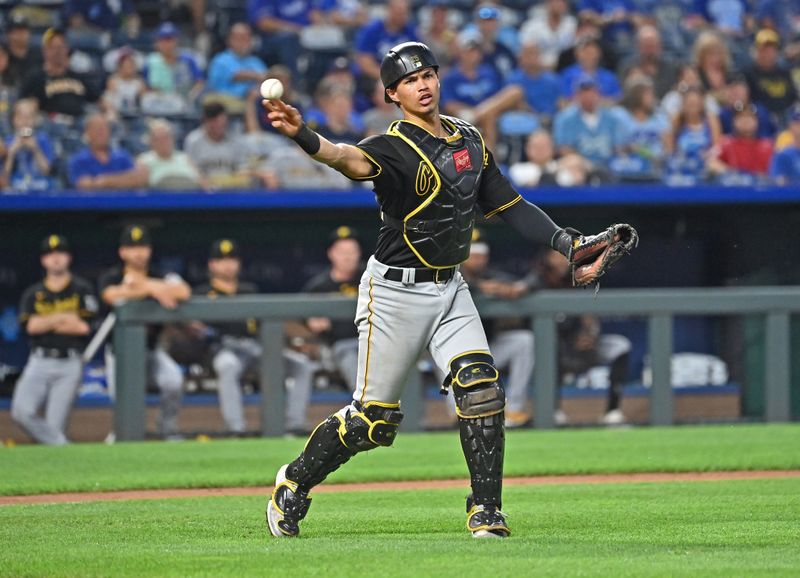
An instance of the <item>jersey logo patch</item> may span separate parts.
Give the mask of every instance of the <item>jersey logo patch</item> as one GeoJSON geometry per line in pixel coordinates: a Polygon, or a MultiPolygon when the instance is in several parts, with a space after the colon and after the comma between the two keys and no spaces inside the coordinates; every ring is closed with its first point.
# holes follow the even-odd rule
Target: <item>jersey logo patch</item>
{"type": "Polygon", "coordinates": [[[416,195],[424,196],[431,192],[435,182],[433,172],[428,164],[422,161],[419,165],[416,177],[415,186],[416,195]]]}
{"type": "Polygon", "coordinates": [[[466,170],[472,169],[472,165],[468,150],[464,149],[453,153],[453,157],[455,165],[456,170],[458,173],[462,172],[466,170]]]}

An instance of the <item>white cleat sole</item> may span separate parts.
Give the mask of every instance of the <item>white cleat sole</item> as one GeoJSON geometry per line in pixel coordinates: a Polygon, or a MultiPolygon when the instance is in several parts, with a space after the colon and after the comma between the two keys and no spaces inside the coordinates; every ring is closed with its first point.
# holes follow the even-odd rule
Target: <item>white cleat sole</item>
{"type": "Polygon", "coordinates": [[[472,533],[473,538],[503,538],[505,537],[487,530],[479,530],[472,533]]]}
{"type": "MultiPolygon", "coordinates": [[[[277,523],[282,520],[281,514],[275,506],[271,495],[267,505],[267,510],[266,515],[269,529],[272,535],[279,538],[289,537],[280,530],[277,523]]],[[[288,464],[282,466],[276,474],[275,487],[287,480],[285,474],[288,464]]]]}

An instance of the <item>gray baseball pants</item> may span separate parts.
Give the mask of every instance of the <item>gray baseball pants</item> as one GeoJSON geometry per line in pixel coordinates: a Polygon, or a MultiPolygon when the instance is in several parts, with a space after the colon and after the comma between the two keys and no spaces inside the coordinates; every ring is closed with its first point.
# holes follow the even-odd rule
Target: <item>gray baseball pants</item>
{"type": "Polygon", "coordinates": [[[406,270],[406,281],[390,281],[383,277],[388,268],[371,256],[360,284],[356,320],[359,336],[359,362],[354,399],[362,404],[371,401],[399,403],[407,376],[424,349],[429,352],[440,374],[449,374],[451,360],[469,352],[489,353],[489,348],[485,333],[466,283],[458,271],[445,283],[429,282],[415,283],[412,269],[406,270]]]}
{"type": "MultiPolygon", "coordinates": [[[[251,338],[231,338],[223,338],[221,349],[215,355],[212,362],[217,378],[218,393],[221,413],[227,429],[235,433],[244,432],[246,428],[241,385],[241,377],[246,370],[253,368],[260,358],[263,350],[259,342],[251,338]]],[[[286,420],[287,430],[303,430],[307,428],[306,415],[312,388],[312,380],[315,367],[308,364],[306,355],[286,348],[283,353],[288,381],[286,420]]]]}
{"type": "Polygon", "coordinates": [[[32,353],[17,383],[13,394],[11,406],[11,417],[39,443],[50,445],[64,445],[68,443],[65,433],[67,422],[82,375],[82,363],[78,357],[61,359],[48,358],[32,353]],[[44,418],[39,416],[39,409],[45,404],[44,418]]]}
{"type": "MultiPolygon", "coordinates": [[[[179,432],[178,415],[182,400],[184,375],[179,365],[168,353],[161,348],[157,348],[148,352],[147,361],[148,378],[154,382],[160,391],[160,408],[161,412],[159,426],[160,432],[165,436],[177,435],[179,432]]],[[[110,397],[114,399],[116,390],[115,355],[106,347],[105,356],[106,378],[110,397]]]]}

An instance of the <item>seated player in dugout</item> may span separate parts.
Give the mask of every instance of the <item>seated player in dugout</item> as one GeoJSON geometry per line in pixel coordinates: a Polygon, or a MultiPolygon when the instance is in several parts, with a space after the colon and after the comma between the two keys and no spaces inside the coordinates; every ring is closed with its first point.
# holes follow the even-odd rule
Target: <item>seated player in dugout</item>
{"type": "MultiPolygon", "coordinates": [[[[279,469],[266,514],[269,531],[276,537],[299,536],[299,523],[307,514],[311,502],[308,492],[356,454],[392,444],[403,418],[399,403],[407,375],[426,347],[455,397],[462,447],[471,478],[471,493],[466,497],[467,529],[477,538],[510,536],[510,531],[502,507],[505,394],[478,314],[457,266],[468,257],[476,212],[488,218],[498,215],[530,242],[557,249],[583,272],[584,262],[592,258],[592,277],[581,277],[579,284],[592,281],[609,266],[606,257],[621,238],[615,225],[598,235],[586,238],[575,230],[558,227],[542,210],[524,200],[499,170],[479,131],[465,121],[439,114],[440,85],[436,58],[424,43],[407,42],[388,50],[380,69],[386,100],[397,104],[404,118],[391,124],[385,134],[369,137],[357,145],[333,144],[310,129],[297,110],[277,99],[263,101],[275,129],[295,141],[307,154],[356,181],[372,181],[381,210],[382,223],[376,247],[360,283],[356,319],[359,335],[359,365],[354,401],[322,422],[314,431],[299,457],[279,469]]],[[[627,225],[625,240],[634,241],[635,231],[627,225]]]]}
{"type": "MultiPolygon", "coordinates": [[[[297,324],[291,342],[294,347],[305,354],[307,364],[311,366],[314,372],[321,370],[334,379],[338,379],[350,391],[355,389],[358,367],[358,334],[352,320],[338,320],[325,317],[312,317],[305,320],[305,324],[297,324]]],[[[346,226],[339,226],[331,234],[327,254],[330,266],[309,280],[301,291],[306,293],[331,294],[354,298],[358,296],[359,283],[364,270],[361,258],[361,248],[357,233],[353,228],[346,226]]]]}
{"type": "MultiPolygon", "coordinates": [[[[243,321],[218,322],[211,324],[194,323],[193,326],[207,336],[210,342],[213,369],[216,374],[220,409],[228,433],[234,436],[241,436],[247,433],[243,397],[243,377],[249,371],[254,371],[264,351],[258,339],[258,324],[254,318],[243,321]]],[[[224,238],[213,242],[209,253],[208,264],[208,283],[194,288],[194,294],[215,299],[222,299],[237,295],[250,295],[260,293],[255,284],[240,279],[242,262],[239,244],[234,239],[224,238]]],[[[304,363],[302,354],[285,348],[283,352],[286,376],[292,380],[293,386],[289,389],[287,397],[286,419],[287,433],[308,435],[306,413],[312,385],[313,369],[304,363]]]]}

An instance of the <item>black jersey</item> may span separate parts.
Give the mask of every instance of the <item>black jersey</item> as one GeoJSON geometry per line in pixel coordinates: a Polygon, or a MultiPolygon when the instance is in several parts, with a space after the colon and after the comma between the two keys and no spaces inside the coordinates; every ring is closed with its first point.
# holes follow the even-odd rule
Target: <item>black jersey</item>
{"type": "MultiPolygon", "coordinates": [[[[309,293],[332,293],[354,298],[358,297],[358,291],[360,280],[363,270],[361,269],[350,279],[342,282],[334,281],[331,277],[331,270],[328,269],[309,280],[304,287],[303,291],[309,293]]],[[[331,320],[331,329],[322,336],[332,343],[339,340],[357,338],[357,330],[353,321],[341,320],[331,320]]]]}
{"type": "MultiPolygon", "coordinates": [[[[211,323],[207,324],[214,329],[218,337],[224,336],[239,337],[257,337],[258,327],[256,319],[248,319],[244,321],[238,321],[211,323]]],[[[212,281],[199,286],[193,289],[193,294],[197,296],[204,296],[212,299],[234,295],[248,295],[260,293],[255,284],[247,282],[238,282],[236,293],[228,293],[222,289],[212,281]]]]}
{"type": "MultiPolygon", "coordinates": [[[[21,298],[19,320],[24,327],[33,315],[46,315],[69,312],[77,314],[80,318],[90,323],[97,314],[99,305],[91,284],[87,281],[81,278],[73,276],[69,284],[62,291],[55,292],[49,289],[43,281],[28,287],[21,298]]],[[[71,349],[82,349],[88,341],[89,336],[59,334],[51,331],[46,333],[30,336],[31,346],[64,351],[71,349]]]]}
{"type": "MultiPolygon", "coordinates": [[[[420,207],[430,195],[434,180],[432,175],[426,174],[422,167],[420,154],[393,130],[386,134],[369,137],[357,145],[375,167],[374,174],[360,180],[372,180],[377,198],[383,213],[392,218],[402,220],[420,207]]],[[[490,152],[486,149],[483,160],[483,169],[479,179],[475,184],[477,188],[476,207],[487,217],[493,216],[521,200],[521,196],[501,173],[490,152]]],[[[402,231],[385,224],[381,227],[375,253],[376,259],[385,264],[398,267],[421,267],[425,265],[411,248],[404,238],[402,231]]],[[[443,126],[452,134],[447,140],[457,172],[459,160],[458,155],[462,148],[458,143],[463,137],[453,121],[442,117],[443,126]]]]}

